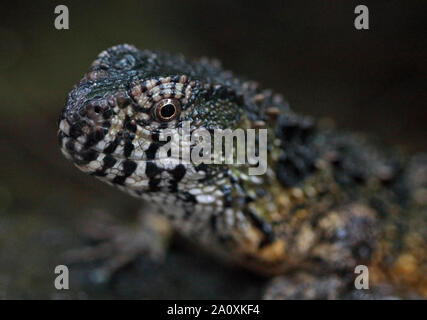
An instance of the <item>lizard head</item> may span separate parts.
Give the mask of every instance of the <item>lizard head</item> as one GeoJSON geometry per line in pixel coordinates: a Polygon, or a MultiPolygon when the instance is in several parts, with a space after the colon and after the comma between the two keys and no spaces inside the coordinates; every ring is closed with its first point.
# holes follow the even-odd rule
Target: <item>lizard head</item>
{"type": "MultiPolygon", "coordinates": [[[[196,164],[192,161],[182,161],[181,154],[163,154],[162,150],[168,140],[162,139],[162,131],[175,130],[182,136],[191,135],[199,129],[210,133],[216,129],[246,129],[267,126],[275,128],[274,120],[279,114],[288,114],[289,110],[281,97],[268,90],[261,90],[255,82],[240,80],[221,68],[218,62],[208,60],[190,61],[179,55],[139,50],[129,45],[118,45],[102,52],[93,63],[89,71],[71,91],[59,119],[58,139],[62,153],[81,170],[134,196],[139,197],[172,210],[163,210],[178,226],[194,233],[218,235],[223,239],[235,236],[234,226],[250,231],[253,226],[269,239],[268,229],[249,205],[254,204],[256,198],[265,196],[266,180],[275,178],[272,169],[264,176],[253,176],[246,174],[249,163],[238,166],[216,162],[196,164]],[[189,125],[188,131],[184,132],[185,124],[189,125]]],[[[277,144],[258,141],[258,145],[252,149],[259,154],[262,147],[269,148],[268,161],[274,163],[277,152],[277,144]]],[[[194,150],[199,141],[179,139],[179,148],[194,150]]]]}
{"type": "Polygon", "coordinates": [[[228,172],[226,166],[186,163],[182,163],[182,159],[171,157],[161,163],[160,147],[167,142],[160,139],[162,130],[175,129],[181,132],[184,122],[190,122],[190,133],[197,129],[233,129],[242,125],[246,116],[242,111],[243,96],[238,94],[230,86],[232,79],[231,74],[223,71],[217,63],[205,60],[194,62],[187,61],[182,56],[148,51],[141,51],[130,45],[119,45],[103,51],[93,63],[90,70],[69,94],[59,120],[59,143],[63,154],[81,170],[136,196],[150,195],[150,201],[153,193],[161,193],[165,195],[158,200],[163,202],[168,194],[174,193],[179,196],[194,199],[188,192],[198,189],[212,185],[212,179],[219,179],[228,172]]]}

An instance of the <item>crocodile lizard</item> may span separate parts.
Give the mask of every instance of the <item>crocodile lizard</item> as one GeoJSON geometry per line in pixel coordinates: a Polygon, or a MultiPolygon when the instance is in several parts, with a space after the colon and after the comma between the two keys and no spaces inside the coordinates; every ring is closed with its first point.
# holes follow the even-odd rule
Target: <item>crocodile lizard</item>
{"type": "Polygon", "coordinates": [[[363,135],[339,131],[332,126],[294,112],[281,96],[263,88],[256,82],[243,80],[223,69],[218,61],[204,58],[193,61],[179,55],[138,49],[131,45],[124,44],[112,47],[100,53],[80,82],[70,92],[59,120],[59,144],[64,155],[81,170],[125,192],[153,203],[177,231],[199,246],[205,247],[224,259],[259,273],[273,277],[263,297],[277,299],[427,297],[427,219],[427,155],[406,156],[392,148],[384,147],[363,135]],[[202,128],[210,132],[215,129],[268,129],[268,165],[266,174],[255,176],[248,175],[248,165],[181,163],[178,158],[159,165],[159,150],[166,142],[159,138],[160,130],[170,128],[181,129],[183,121],[191,121],[191,131],[202,128]],[[369,290],[357,290],[354,285],[355,269],[359,265],[367,266],[369,273],[369,290]]]}

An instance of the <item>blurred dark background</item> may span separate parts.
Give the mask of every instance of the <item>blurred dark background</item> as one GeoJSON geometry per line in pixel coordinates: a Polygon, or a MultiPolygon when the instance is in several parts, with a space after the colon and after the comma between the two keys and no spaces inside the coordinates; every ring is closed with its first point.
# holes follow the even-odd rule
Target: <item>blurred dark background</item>
{"type": "Polygon", "coordinates": [[[386,143],[398,145],[409,152],[426,151],[426,144],[427,4],[423,1],[307,1],[259,2],[254,6],[247,1],[120,1],[2,1],[0,9],[0,298],[259,298],[266,280],[224,265],[179,243],[174,244],[164,263],[154,263],[143,257],[119,273],[110,283],[98,284],[91,276],[94,264],[71,267],[71,289],[65,293],[56,291],[53,286],[55,266],[62,263],[60,256],[66,250],[83,245],[79,232],[95,214],[100,212],[121,221],[138,210],[141,203],[81,173],[62,157],[57,146],[56,121],[69,90],[78,81],[99,52],[112,45],[128,42],[140,48],[160,49],[182,53],[189,57],[209,56],[221,59],[225,67],[284,94],[294,110],[306,114],[334,119],[339,127],[365,132],[379,137],[386,143]],[[359,31],[354,28],[354,7],[359,4],[367,5],[370,12],[370,30],[359,31]],[[54,7],[60,4],[68,5],[70,15],[70,30],[54,29],[54,7]]]}

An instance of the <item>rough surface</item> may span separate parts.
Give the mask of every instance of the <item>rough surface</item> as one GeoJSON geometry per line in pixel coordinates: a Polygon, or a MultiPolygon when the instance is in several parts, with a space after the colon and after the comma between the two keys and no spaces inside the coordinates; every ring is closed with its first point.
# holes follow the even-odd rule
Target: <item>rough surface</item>
{"type": "Polygon", "coordinates": [[[157,203],[176,229],[193,240],[205,244],[235,263],[267,275],[283,274],[286,279],[274,280],[266,294],[266,298],[365,298],[353,291],[354,269],[359,264],[369,265],[374,298],[426,296],[426,247],[427,163],[425,155],[407,157],[378,146],[359,135],[347,134],[292,112],[281,97],[253,82],[240,80],[221,68],[218,62],[203,60],[192,62],[180,56],[139,50],[129,45],[120,45],[102,52],[83,79],[71,92],[59,121],[59,142],[63,153],[81,169],[131,194],[157,203]],[[268,173],[262,176],[248,176],[246,166],[178,164],[178,158],[163,166],[158,166],[159,128],[179,128],[184,119],[192,121],[192,130],[199,128],[214,129],[269,128],[268,151],[268,173]],[[159,120],[156,110],[165,99],[171,99],[179,112],[169,121],[159,120]]]}

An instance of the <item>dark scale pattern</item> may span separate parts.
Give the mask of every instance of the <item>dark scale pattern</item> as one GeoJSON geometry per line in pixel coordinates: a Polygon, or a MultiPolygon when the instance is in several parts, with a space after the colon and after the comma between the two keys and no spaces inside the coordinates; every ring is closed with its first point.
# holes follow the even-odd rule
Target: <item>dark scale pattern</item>
{"type": "Polygon", "coordinates": [[[150,161],[149,160],[146,164],[146,174],[149,180],[149,191],[151,192],[155,192],[160,190],[159,185],[161,181],[160,177],[159,176],[163,170],[163,169],[157,166],[154,162],[150,161]]]}
{"type": "Polygon", "coordinates": [[[152,160],[155,159],[156,153],[160,146],[158,143],[151,143],[149,147],[146,151],[146,156],[148,160],[152,160]]]}
{"type": "Polygon", "coordinates": [[[80,157],[81,155],[82,160],[75,162],[78,164],[86,164],[92,161],[97,159],[99,153],[97,151],[90,149],[79,153],[80,157]]]}
{"type": "Polygon", "coordinates": [[[113,167],[117,161],[115,158],[108,154],[104,157],[103,162],[103,167],[104,171],[105,169],[113,167]]]}
{"type": "Polygon", "coordinates": [[[84,148],[89,148],[95,145],[104,138],[107,132],[106,130],[101,128],[102,129],[96,130],[87,135],[87,140],[84,146],[84,148]]]}
{"type": "Polygon", "coordinates": [[[115,151],[121,140],[121,137],[119,136],[117,136],[113,141],[109,143],[107,147],[104,149],[104,153],[109,154],[113,153],[115,151]]]}
{"type": "Polygon", "coordinates": [[[114,178],[113,181],[114,184],[123,185],[125,182],[127,177],[129,177],[135,170],[137,166],[137,164],[133,161],[129,160],[125,160],[122,165],[123,167],[123,175],[119,175],[114,178]]]}
{"type": "Polygon", "coordinates": [[[186,172],[186,171],[185,167],[181,164],[179,165],[178,165],[173,169],[169,171],[173,177],[173,178],[176,183],[180,182],[180,181],[184,176],[186,172]]]}
{"type": "Polygon", "coordinates": [[[286,114],[281,117],[278,122],[275,130],[277,135],[281,140],[283,150],[276,164],[276,171],[279,181],[286,187],[296,186],[301,182],[315,170],[315,162],[319,154],[313,146],[313,139],[315,131],[314,125],[311,119],[290,114],[286,114]]]}

